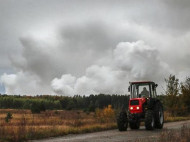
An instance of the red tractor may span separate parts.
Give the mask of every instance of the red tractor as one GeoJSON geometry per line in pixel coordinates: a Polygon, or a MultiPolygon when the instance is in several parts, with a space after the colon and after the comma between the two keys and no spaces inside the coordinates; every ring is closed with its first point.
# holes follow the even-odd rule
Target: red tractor
{"type": "Polygon", "coordinates": [[[117,122],[119,131],[126,131],[129,123],[130,128],[133,129],[139,129],[140,125],[140,122],[145,122],[145,126],[147,130],[152,130],[156,128],[158,129],[162,129],[163,128],[164,120],[164,116],[162,103],[160,101],[157,97],[156,88],[158,85],[151,81],[143,81],[139,82],[130,82],[130,87],[129,85],[128,91],[130,92],[130,96],[128,109],[127,113],[124,107],[118,116],[117,122]]]}

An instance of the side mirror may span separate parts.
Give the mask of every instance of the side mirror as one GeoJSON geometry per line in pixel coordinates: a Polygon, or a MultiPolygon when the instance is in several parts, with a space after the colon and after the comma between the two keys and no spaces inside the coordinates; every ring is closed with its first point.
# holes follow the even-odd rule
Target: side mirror
{"type": "Polygon", "coordinates": [[[128,92],[130,92],[130,85],[128,88],[128,92]]]}
{"type": "Polygon", "coordinates": [[[158,85],[159,84],[156,84],[154,85],[153,86],[154,91],[158,85]]]}

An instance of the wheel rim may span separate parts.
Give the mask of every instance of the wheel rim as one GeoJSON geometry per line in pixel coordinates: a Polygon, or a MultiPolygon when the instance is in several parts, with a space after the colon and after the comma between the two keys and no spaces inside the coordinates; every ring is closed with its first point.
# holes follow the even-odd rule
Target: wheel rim
{"type": "Polygon", "coordinates": [[[160,124],[163,124],[163,111],[161,109],[159,112],[160,124]]]}
{"type": "Polygon", "coordinates": [[[152,117],[152,119],[151,126],[154,127],[154,117],[152,117]]]}

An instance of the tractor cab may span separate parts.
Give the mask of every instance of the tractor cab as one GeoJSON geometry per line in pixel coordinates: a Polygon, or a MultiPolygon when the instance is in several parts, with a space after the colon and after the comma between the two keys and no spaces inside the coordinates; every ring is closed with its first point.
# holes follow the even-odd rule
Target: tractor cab
{"type": "Polygon", "coordinates": [[[153,82],[149,81],[144,81],[140,82],[130,82],[130,87],[129,85],[128,91],[130,92],[130,96],[131,100],[133,98],[156,98],[157,94],[156,92],[156,88],[158,85],[153,82]]]}

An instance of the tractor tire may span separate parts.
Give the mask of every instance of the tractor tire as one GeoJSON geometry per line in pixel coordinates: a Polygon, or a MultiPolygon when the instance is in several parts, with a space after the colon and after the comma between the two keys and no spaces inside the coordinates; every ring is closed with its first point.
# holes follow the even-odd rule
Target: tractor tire
{"type": "Polygon", "coordinates": [[[147,110],[145,114],[145,126],[147,130],[153,130],[155,126],[155,123],[154,114],[152,110],[147,110]]]}
{"type": "Polygon", "coordinates": [[[130,122],[129,125],[131,129],[139,129],[140,125],[140,122],[138,121],[136,122],[130,122]]]}
{"type": "Polygon", "coordinates": [[[119,131],[126,131],[128,126],[128,122],[127,113],[125,111],[121,111],[123,112],[120,112],[119,117],[118,115],[117,123],[119,131]]]}
{"type": "Polygon", "coordinates": [[[163,127],[164,121],[164,117],[163,108],[161,103],[157,103],[155,106],[154,110],[155,116],[155,128],[162,129],[163,127]]]}

